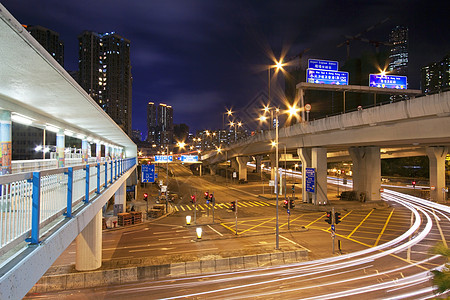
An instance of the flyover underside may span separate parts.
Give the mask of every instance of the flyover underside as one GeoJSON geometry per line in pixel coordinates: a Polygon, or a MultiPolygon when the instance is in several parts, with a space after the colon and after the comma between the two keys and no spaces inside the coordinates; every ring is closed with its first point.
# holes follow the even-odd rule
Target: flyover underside
{"type": "Polygon", "coordinates": [[[13,259],[0,270],[0,299],[17,299],[23,297],[43,275],[53,263],[63,252],[70,244],[88,225],[98,214],[107,201],[121,188],[136,167],[135,166],[127,171],[98,196],[98,197],[84,207],[70,219],[65,221],[65,224],[58,228],[54,233],[37,245],[30,245],[20,254],[13,259]]]}

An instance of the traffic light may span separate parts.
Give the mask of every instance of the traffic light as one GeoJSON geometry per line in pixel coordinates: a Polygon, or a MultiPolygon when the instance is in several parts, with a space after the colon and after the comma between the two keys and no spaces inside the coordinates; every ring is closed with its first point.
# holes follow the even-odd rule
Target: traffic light
{"type": "Polygon", "coordinates": [[[284,208],[288,209],[288,201],[286,198],[284,201],[284,208]]]}
{"type": "Polygon", "coordinates": [[[195,204],[196,200],[196,196],[195,195],[191,195],[191,202],[195,204]]]}
{"type": "Polygon", "coordinates": [[[215,198],[213,194],[211,194],[209,195],[210,201],[214,207],[215,203],[215,198]]]}
{"type": "Polygon", "coordinates": [[[144,201],[148,201],[148,194],[146,193],[143,194],[144,200],[143,198],[144,201]]]}
{"type": "Polygon", "coordinates": [[[230,208],[232,211],[236,211],[236,202],[234,201],[233,200],[230,204],[230,208]]]}
{"type": "Polygon", "coordinates": [[[332,224],[332,215],[331,211],[326,213],[326,217],[325,221],[329,224],[332,224]]]}
{"type": "Polygon", "coordinates": [[[296,207],[295,206],[294,199],[290,199],[290,208],[296,207]]]}
{"type": "Polygon", "coordinates": [[[412,184],[412,185],[414,189],[416,185],[416,181],[414,180],[413,179],[412,184]]]}
{"type": "Polygon", "coordinates": [[[339,224],[341,221],[340,216],[341,214],[339,212],[335,212],[335,224],[339,224]]]}
{"type": "Polygon", "coordinates": [[[204,194],[204,198],[207,199],[208,199],[209,195],[209,192],[205,192],[204,194]]]}

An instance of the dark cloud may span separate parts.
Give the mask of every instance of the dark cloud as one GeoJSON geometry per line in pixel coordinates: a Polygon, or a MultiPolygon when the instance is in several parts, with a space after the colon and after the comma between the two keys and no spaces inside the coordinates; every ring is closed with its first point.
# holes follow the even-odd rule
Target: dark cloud
{"type": "MultiPolygon", "coordinates": [[[[220,128],[225,107],[244,108],[263,91],[267,91],[267,64],[271,63],[270,56],[278,57],[283,53],[294,55],[310,47],[304,58],[319,58],[336,60],[343,64],[346,56],[346,47],[335,47],[346,39],[343,35],[355,35],[390,16],[389,21],[366,33],[365,37],[373,40],[386,41],[390,30],[396,25],[408,26],[410,30],[410,87],[419,88],[420,67],[434,61],[440,60],[450,50],[448,7],[446,1],[392,0],[365,1],[357,0],[344,1],[326,0],[309,1],[217,0],[212,1],[192,0],[141,1],[136,0],[96,1],[25,0],[21,1],[3,0],[2,4],[22,23],[42,25],[58,32],[65,43],[66,68],[72,70],[77,69],[78,55],[77,35],[86,30],[101,32],[115,32],[131,41],[131,54],[133,81],[133,127],[145,131],[145,106],[148,101],[173,105],[176,123],[186,122],[192,129],[211,128],[220,128]]],[[[351,44],[351,54],[357,56],[373,47],[360,41],[351,44]]]]}

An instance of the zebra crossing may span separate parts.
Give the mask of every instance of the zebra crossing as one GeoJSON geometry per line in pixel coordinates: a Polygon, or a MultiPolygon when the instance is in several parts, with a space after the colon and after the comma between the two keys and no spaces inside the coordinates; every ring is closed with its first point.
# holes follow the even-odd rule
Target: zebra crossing
{"type": "MultiPolygon", "coordinates": [[[[247,207],[268,206],[273,206],[274,204],[263,202],[265,201],[238,201],[238,207],[247,207]]],[[[195,209],[195,205],[193,204],[184,204],[180,205],[174,205],[175,212],[176,211],[194,211],[195,209]]],[[[197,209],[198,211],[202,211],[213,208],[212,204],[208,204],[202,203],[204,204],[197,204],[197,209]]],[[[230,203],[216,203],[215,208],[216,209],[229,209],[231,205],[230,203]]]]}

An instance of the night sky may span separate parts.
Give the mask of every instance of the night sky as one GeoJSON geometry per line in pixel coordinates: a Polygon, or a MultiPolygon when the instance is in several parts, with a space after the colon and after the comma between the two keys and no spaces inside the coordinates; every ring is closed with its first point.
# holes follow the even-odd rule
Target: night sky
{"type": "MultiPolygon", "coordinates": [[[[289,57],[310,48],[304,56],[304,63],[309,58],[336,60],[343,66],[346,56],[346,47],[335,47],[345,40],[344,35],[355,35],[389,17],[388,21],[368,32],[364,37],[378,41],[387,41],[390,30],[397,25],[407,26],[409,30],[409,88],[420,89],[420,67],[435,61],[439,61],[450,51],[449,20],[449,4],[444,1],[395,1],[391,0],[353,1],[301,1],[187,0],[146,1],[140,0],[96,0],[92,1],[30,0],[7,0],[1,2],[21,24],[41,25],[59,33],[65,45],[65,69],[78,70],[78,35],[84,30],[99,32],[115,32],[131,41],[131,58],[133,81],[133,128],[146,133],[146,103],[150,101],[172,105],[174,109],[174,123],[187,123],[193,132],[198,129],[219,129],[222,125],[222,116],[228,107],[238,111],[245,109],[263,92],[267,92],[267,65],[273,64],[271,57],[285,54],[289,57]]],[[[351,43],[350,57],[360,56],[363,51],[374,51],[374,47],[359,41],[351,43]]],[[[278,89],[283,86],[282,79],[278,76],[278,89]]],[[[241,112],[241,117],[245,123],[245,114],[241,112]]],[[[271,88],[277,89],[275,80],[271,88]]]]}

